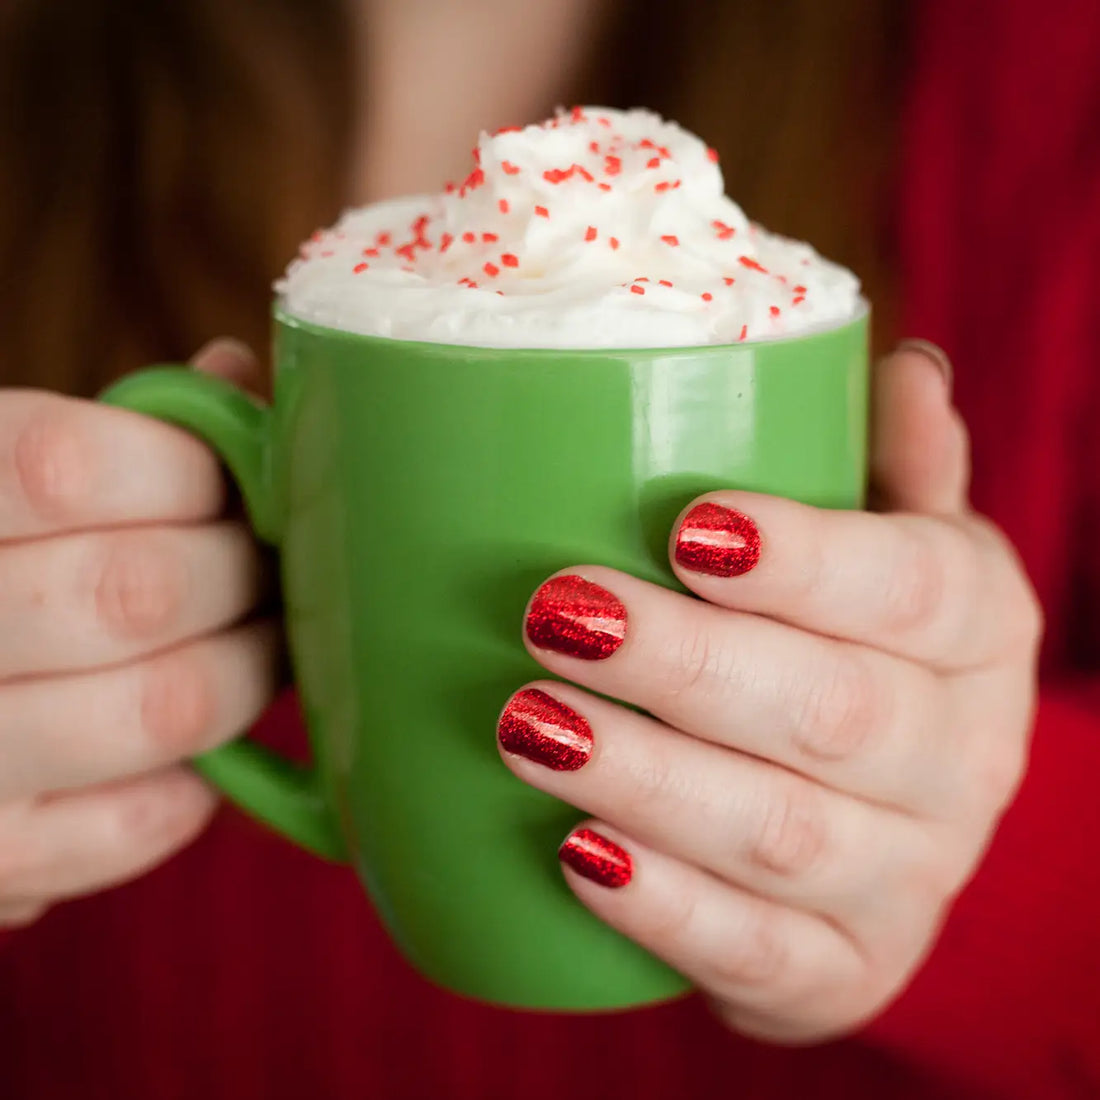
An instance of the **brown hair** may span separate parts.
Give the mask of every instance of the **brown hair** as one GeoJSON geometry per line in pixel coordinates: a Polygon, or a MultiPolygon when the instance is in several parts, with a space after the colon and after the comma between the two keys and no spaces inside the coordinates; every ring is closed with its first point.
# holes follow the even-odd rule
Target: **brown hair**
{"type": "MultiPolygon", "coordinates": [[[[152,5],[139,0],[11,0],[0,13],[0,273],[0,381],[89,394],[113,376],[149,361],[180,359],[213,334],[227,332],[264,346],[270,283],[303,236],[338,212],[353,102],[344,8],[338,0],[192,0],[184,5],[152,5]]],[[[620,105],[646,104],[704,134],[721,152],[729,190],[754,218],[782,232],[812,240],[825,253],[857,269],[879,302],[888,301],[889,249],[881,198],[893,131],[897,28],[892,0],[750,0],[669,5],[665,0],[638,0],[621,6],[596,54],[601,58],[574,97],[620,105]]]]}

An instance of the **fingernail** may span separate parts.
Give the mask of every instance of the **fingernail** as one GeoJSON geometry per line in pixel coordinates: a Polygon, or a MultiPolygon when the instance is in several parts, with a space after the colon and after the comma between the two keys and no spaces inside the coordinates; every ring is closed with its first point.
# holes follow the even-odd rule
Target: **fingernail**
{"type": "Polygon", "coordinates": [[[591,828],[581,828],[569,835],[559,849],[559,860],[582,876],[600,885],[611,888],[620,888],[632,881],[633,863],[629,854],[621,847],[591,828]]]}
{"type": "Polygon", "coordinates": [[[940,372],[949,395],[952,391],[954,373],[952,363],[946,352],[937,345],[930,341],[918,338],[904,338],[897,344],[896,351],[911,351],[922,355],[931,360],[940,372]]]}
{"type": "Polygon", "coordinates": [[[704,502],[692,508],[682,521],[676,536],[674,556],[678,564],[691,571],[721,577],[733,577],[746,573],[756,566],[760,558],[761,542],[759,531],[752,519],[741,512],[710,502],[704,502]]]}
{"type": "Polygon", "coordinates": [[[576,771],[592,757],[593,737],[590,725],[582,715],[542,690],[526,689],[516,694],[507,705],[498,722],[498,740],[504,750],[557,771],[576,771]]]}
{"type": "Polygon", "coordinates": [[[611,592],[579,576],[567,575],[553,578],[542,585],[534,596],[526,617],[526,634],[535,646],[585,660],[602,660],[611,656],[624,641],[627,619],[626,608],[611,592]]]}

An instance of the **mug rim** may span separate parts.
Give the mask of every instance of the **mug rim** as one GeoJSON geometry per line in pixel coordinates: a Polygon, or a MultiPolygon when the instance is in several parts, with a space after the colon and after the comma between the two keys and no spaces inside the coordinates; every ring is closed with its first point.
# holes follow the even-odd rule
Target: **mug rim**
{"type": "Polygon", "coordinates": [[[314,335],[376,345],[407,346],[423,350],[433,349],[443,353],[468,356],[472,354],[513,358],[518,355],[544,357],[608,355],[613,356],[650,356],[717,351],[731,352],[762,349],[771,346],[784,347],[832,334],[866,323],[871,313],[871,302],[861,294],[856,312],[842,321],[816,324],[791,335],[760,338],[733,343],[684,345],[622,347],[614,346],[585,348],[523,347],[507,347],[477,344],[452,344],[435,341],[415,340],[357,332],[325,325],[298,317],[286,310],[283,296],[276,297],[271,308],[273,320],[280,325],[314,335]]]}

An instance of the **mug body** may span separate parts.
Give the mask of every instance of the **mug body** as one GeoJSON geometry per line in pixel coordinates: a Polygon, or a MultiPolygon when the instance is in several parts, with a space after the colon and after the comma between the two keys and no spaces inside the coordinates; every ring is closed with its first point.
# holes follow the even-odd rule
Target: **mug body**
{"type": "Polygon", "coordinates": [[[670,527],[678,511],[701,491],[733,487],[780,495],[825,507],[858,508],[865,489],[868,372],[866,315],[837,328],[787,340],[683,349],[604,351],[504,350],[394,341],[321,328],[275,314],[276,399],[270,456],[291,654],[324,792],[359,874],[389,931],[412,963],[433,981],[477,1000],[553,1011],[610,1009],[669,999],[687,988],[684,979],[587,913],[563,882],[555,850],[578,819],[578,811],[521,783],[501,765],[494,741],[498,714],[512,692],[544,674],[520,641],[525,603],[544,578],[563,567],[602,563],[677,588],[666,557],[670,527]]]}

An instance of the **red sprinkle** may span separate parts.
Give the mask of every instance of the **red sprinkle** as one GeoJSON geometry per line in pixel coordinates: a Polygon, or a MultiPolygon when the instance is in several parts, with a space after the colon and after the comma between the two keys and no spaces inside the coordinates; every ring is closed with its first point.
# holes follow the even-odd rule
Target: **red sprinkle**
{"type": "Polygon", "coordinates": [[[630,286],[630,291],[635,294],[644,295],[645,291],[644,287],[640,286],[636,284],[630,286]]]}
{"type": "Polygon", "coordinates": [[[604,174],[611,176],[617,175],[621,172],[622,163],[621,158],[611,155],[606,155],[604,165],[604,174]]]}
{"type": "Polygon", "coordinates": [[[462,238],[464,242],[468,243],[472,243],[476,240],[476,236],[472,231],[467,231],[462,234],[462,238]]]}
{"type": "Polygon", "coordinates": [[[458,185],[453,181],[447,181],[444,186],[444,190],[446,194],[452,194],[458,189],[458,185]]]}
{"type": "Polygon", "coordinates": [[[519,263],[518,257],[514,254],[510,253],[505,253],[501,255],[501,263],[505,266],[513,268],[517,267],[519,263]]]}
{"type": "Polygon", "coordinates": [[[370,257],[378,257],[380,254],[378,249],[373,247],[369,247],[362,250],[362,255],[370,257]]]}
{"type": "Polygon", "coordinates": [[[793,289],[794,293],[803,295],[807,293],[807,288],[802,285],[796,285],[793,289]]]}
{"type": "Polygon", "coordinates": [[[638,277],[633,281],[638,282],[648,282],[650,281],[648,277],[638,277]]]}
{"type": "Polygon", "coordinates": [[[716,163],[719,161],[719,155],[716,149],[712,147],[708,147],[706,153],[707,156],[710,161],[716,163]]]}
{"type": "Polygon", "coordinates": [[[448,233],[444,233],[441,235],[439,249],[441,253],[447,251],[454,239],[453,235],[448,233]]]}
{"type": "Polygon", "coordinates": [[[594,178],[589,171],[579,164],[572,164],[571,171],[581,176],[587,182],[593,182],[594,178]]]}
{"type": "Polygon", "coordinates": [[[502,169],[506,174],[513,175],[520,173],[520,167],[506,160],[504,160],[501,165],[502,169]]]}
{"type": "Polygon", "coordinates": [[[484,171],[479,167],[474,169],[466,179],[460,189],[460,196],[465,194],[466,191],[475,189],[483,184],[485,179],[484,171]]]}
{"type": "Polygon", "coordinates": [[[702,300],[706,302],[711,302],[713,295],[709,292],[705,292],[701,294],[702,300]]]}
{"type": "Polygon", "coordinates": [[[772,317],[778,317],[780,314],[780,308],[774,305],[769,308],[769,312],[772,317]]]}
{"type": "Polygon", "coordinates": [[[597,229],[593,226],[589,226],[586,231],[584,238],[586,242],[591,242],[597,238],[597,229]]]}
{"type": "Polygon", "coordinates": [[[646,167],[650,169],[659,168],[661,164],[661,157],[652,157],[647,162],[646,167]]]}
{"type": "Polygon", "coordinates": [[[599,143],[596,141],[591,141],[589,144],[589,150],[594,154],[599,154],[599,143]]]}
{"type": "Polygon", "coordinates": [[[489,277],[496,277],[499,273],[499,268],[490,262],[488,262],[483,265],[483,269],[489,277]]]}
{"type": "Polygon", "coordinates": [[[361,273],[364,271],[368,270],[369,266],[366,262],[360,262],[353,267],[353,272],[357,274],[361,273]]]}
{"type": "Polygon", "coordinates": [[[674,184],[668,181],[663,181],[656,184],[654,187],[655,192],[662,193],[667,191],[679,185],[679,180],[674,184]]]}
{"type": "Polygon", "coordinates": [[[376,244],[381,247],[388,246],[391,242],[392,238],[390,233],[386,232],[380,232],[376,238],[376,244]]]}
{"type": "Polygon", "coordinates": [[[738,262],[744,267],[766,274],[768,273],[766,268],[759,264],[755,259],[743,255],[738,257],[738,262]]]}
{"type": "Polygon", "coordinates": [[[490,232],[483,232],[481,236],[484,243],[494,243],[499,239],[497,234],[490,232]]]}
{"type": "Polygon", "coordinates": [[[580,106],[574,106],[571,110],[571,122],[576,123],[586,121],[586,117],[583,112],[583,108],[580,106]]]}
{"type": "Polygon", "coordinates": [[[610,185],[604,182],[597,183],[597,185],[600,190],[606,192],[613,190],[610,185]]]}
{"type": "Polygon", "coordinates": [[[618,239],[612,236],[609,240],[609,245],[612,250],[616,250],[620,247],[620,243],[618,239]]]}
{"type": "Polygon", "coordinates": [[[638,148],[656,149],[655,143],[650,138],[642,138],[638,144],[638,148]]]}
{"type": "Polygon", "coordinates": [[[798,295],[793,300],[792,305],[797,305],[805,301],[805,295],[798,295]]]}
{"type": "Polygon", "coordinates": [[[667,234],[665,235],[661,235],[660,239],[665,243],[671,246],[679,246],[679,241],[677,236],[672,234],[667,234]]]}
{"type": "Polygon", "coordinates": [[[719,220],[714,220],[711,225],[716,229],[718,238],[725,240],[729,239],[735,234],[735,229],[719,220]]]}
{"type": "Polygon", "coordinates": [[[597,118],[597,122],[601,125],[607,127],[611,127],[611,121],[609,118],[601,116],[602,117],[597,118]]]}
{"type": "Polygon", "coordinates": [[[549,211],[545,206],[537,205],[534,208],[534,213],[538,216],[549,218],[549,211]]]}
{"type": "Polygon", "coordinates": [[[498,202],[498,208],[502,214],[507,214],[509,211],[509,204],[507,199],[501,198],[498,202]]]}
{"type": "Polygon", "coordinates": [[[739,340],[743,341],[747,339],[747,324],[742,326],[740,333],[739,340]]]}
{"type": "Polygon", "coordinates": [[[551,169],[544,171],[543,176],[549,183],[558,184],[571,177],[573,173],[573,168],[567,170],[557,169],[551,169]]]}
{"type": "Polygon", "coordinates": [[[672,287],[673,283],[668,280],[663,279],[659,281],[659,285],[667,287],[672,287]]]}
{"type": "Polygon", "coordinates": [[[523,127],[517,126],[505,126],[494,131],[492,136],[497,136],[501,134],[512,132],[521,132],[523,127]]]}
{"type": "Polygon", "coordinates": [[[415,242],[409,242],[393,250],[396,254],[405,258],[411,262],[415,260],[415,242]]]}
{"type": "Polygon", "coordinates": [[[729,276],[724,276],[723,280],[726,286],[734,285],[735,279],[729,276]]]}

